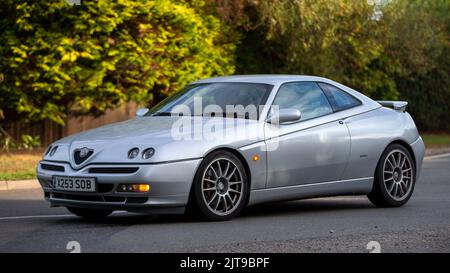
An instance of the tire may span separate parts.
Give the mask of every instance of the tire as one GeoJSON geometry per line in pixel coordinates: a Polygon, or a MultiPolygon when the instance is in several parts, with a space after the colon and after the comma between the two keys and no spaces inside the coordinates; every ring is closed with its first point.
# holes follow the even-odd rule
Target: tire
{"type": "Polygon", "coordinates": [[[241,161],[232,153],[225,151],[216,151],[207,156],[201,163],[194,178],[188,210],[192,214],[211,221],[224,221],[229,220],[236,216],[246,205],[249,192],[249,183],[245,169],[241,161]]]}
{"type": "Polygon", "coordinates": [[[99,209],[78,208],[75,207],[66,207],[69,211],[77,216],[79,216],[89,220],[94,220],[103,219],[105,218],[113,212],[113,210],[99,209]]]}
{"type": "Polygon", "coordinates": [[[378,163],[375,174],[373,189],[368,195],[369,200],[375,205],[379,207],[399,207],[407,203],[413,192],[416,180],[416,168],[413,157],[405,147],[399,144],[390,144],[383,153],[378,163]]]}

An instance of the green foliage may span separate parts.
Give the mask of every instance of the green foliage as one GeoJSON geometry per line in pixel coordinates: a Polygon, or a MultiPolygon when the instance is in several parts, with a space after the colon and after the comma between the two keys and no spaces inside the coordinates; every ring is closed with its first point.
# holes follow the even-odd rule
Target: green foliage
{"type": "Polygon", "coordinates": [[[41,141],[39,136],[33,136],[35,137],[28,135],[22,135],[21,137],[21,141],[20,148],[22,148],[28,150],[32,150],[41,146],[41,141]]]}
{"type": "Polygon", "coordinates": [[[10,136],[6,135],[0,134],[0,150],[2,150],[8,152],[11,150],[28,150],[30,151],[41,146],[41,141],[39,136],[21,135],[21,140],[18,142],[11,138],[10,136]]]}
{"type": "Polygon", "coordinates": [[[311,74],[330,78],[350,86],[376,99],[400,99],[409,101],[408,108],[420,129],[433,131],[450,130],[449,114],[450,86],[450,0],[295,0],[113,0],[84,0],[81,5],[69,5],[65,0],[51,1],[2,0],[0,4],[0,110],[0,118],[38,120],[48,118],[63,124],[66,114],[98,114],[129,100],[147,103],[157,102],[190,81],[209,76],[231,74],[236,70],[240,74],[268,73],[311,74]]]}
{"type": "Polygon", "coordinates": [[[69,5],[66,0],[48,1],[2,0],[0,6],[0,107],[6,119],[23,118],[30,120],[39,120],[48,118],[63,125],[66,113],[75,114],[99,114],[126,101],[150,102],[154,100],[159,100],[187,83],[200,78],[234,73],[234,44],[228,36],[233,34],[216,17],[202,13],[203,1],[161,0],[99,0],[93,1],[83,0],[81,5],[69,5]]]}
{"type": "Polygon", "coordinates": [[[267,0],[263,1],[245,0],[208,0],[209,4],[216,7],[215,11],[218,16],[243,33],[243,38],[237,52],[237,71],[244,74],[253,73],[274,73],[307,74],[327,77],[352,87],[376,99],[400,99],[409,101],[408,111],[413,115],[419,128],[423,130],[450,130],[450,111],[449,107],[450,95],[450,0],[373,0],[369,1],[353,0],[267,0]]]}
{"type": "Polygon", "coordinates": [[[383,56],[383,27],[374,17],[374,6],[365,1],[343,0],[307,0],[299,1],[270,0],[266,1],[246,1],[248,13],[248,18],[234,19],[241,23],[246,34],[239,52],[238,70],[243,73],[278,73],[318,75],[330,78],[356,88],[373,97],[389,99],[396,99],[398,95],[394,81],[389,76],[389,70],[393,69],[383,56]],[[253,21],[255,25],[249,26],[248,21],[253,21]]]}
{"type": "Polygon", "coordinates": [[[7,136],[0,135],[0,150],[2,150],[8,152],[12,149],[16,148],[16,144],[15,143],[11,137],[7,136]]]}
{"type": "Polygon", "coordinates": [[[394,74],[397,87],[401,94],[402,98],[410,102],[408,110],[413,116],[419,128],[428,131],[450,131],[450,108],[449,104],[450,96],[450,1],[444,0],[427,1],[423,0],[398,0],[391,3],[384,8],[384,18],[389,27],[389,36],[386,40],[385,53],[398,67],[398,73],[394,74]]]}

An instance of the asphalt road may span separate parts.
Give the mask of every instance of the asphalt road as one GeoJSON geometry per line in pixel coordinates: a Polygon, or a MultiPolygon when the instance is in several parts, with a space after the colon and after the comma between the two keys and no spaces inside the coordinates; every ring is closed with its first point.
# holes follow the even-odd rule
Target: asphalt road
{"type": "Polygon", "coordinates": [[[150,216],[120,212],[101,222],[87,222],[70,214],[63,208],[52,208],[44,201],[40,190],[0,191],[0,252],[69,252],[66,248],[69,241],[78,241],[82,252],[276,252],[369,252],[366,245],[371,241],[379,242],[382,252],[450,252],[450,156],[442,158],[428,159],[424,162],[422,175],[408,204],[400,208],[376,208],[364,197],[338,197],[286,202],[262,205],[249,208],[240,216],[229,222],[197,222],[182,216],[150,216]]]}

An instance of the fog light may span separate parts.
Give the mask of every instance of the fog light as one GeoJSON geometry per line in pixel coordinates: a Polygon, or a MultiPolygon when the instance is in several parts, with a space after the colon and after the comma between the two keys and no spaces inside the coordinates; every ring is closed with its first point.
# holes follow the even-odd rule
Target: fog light
{"type": "Polygon", "coordinates": [[[150,185],[146,184],[120,184],[117,190],[119,192],[138,192],[142,193],[150,191],[150,185]]]}

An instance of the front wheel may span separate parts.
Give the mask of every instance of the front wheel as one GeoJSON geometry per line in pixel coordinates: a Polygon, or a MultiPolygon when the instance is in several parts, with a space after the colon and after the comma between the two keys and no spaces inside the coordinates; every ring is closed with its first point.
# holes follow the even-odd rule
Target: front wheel
{"type": "Polygon", "coordinates": [[[398,207],[404,205],[409,199],[413,193],[415,182],[416,168],[412,157],[406,148],[398,144],[393,144],[388,146],[381,157],[376,170],[373,188],[368,197],[371,202],[377,206],[384,207],[398,207]]]}
{"type": "Polygon", "coordinates": [[[96,220],[105,218],[113,212],[113,210],[99,209],[78,208],[75,207],[67,207],[67,208],[71,213],[89,220],[96,220]]]}
{"type": "Polygon", "coordinates": [[[198,170],[194,180],[192,198],[190,204],[193,208],[203,216],[210,220],[219,221],[229,220],[238,214],[245,206],[248,193],[248,186],[249,186],[245,169],[241,161],[232,153],[225,151],[218,151],[210,154],[203,160],[198,170]]]}

